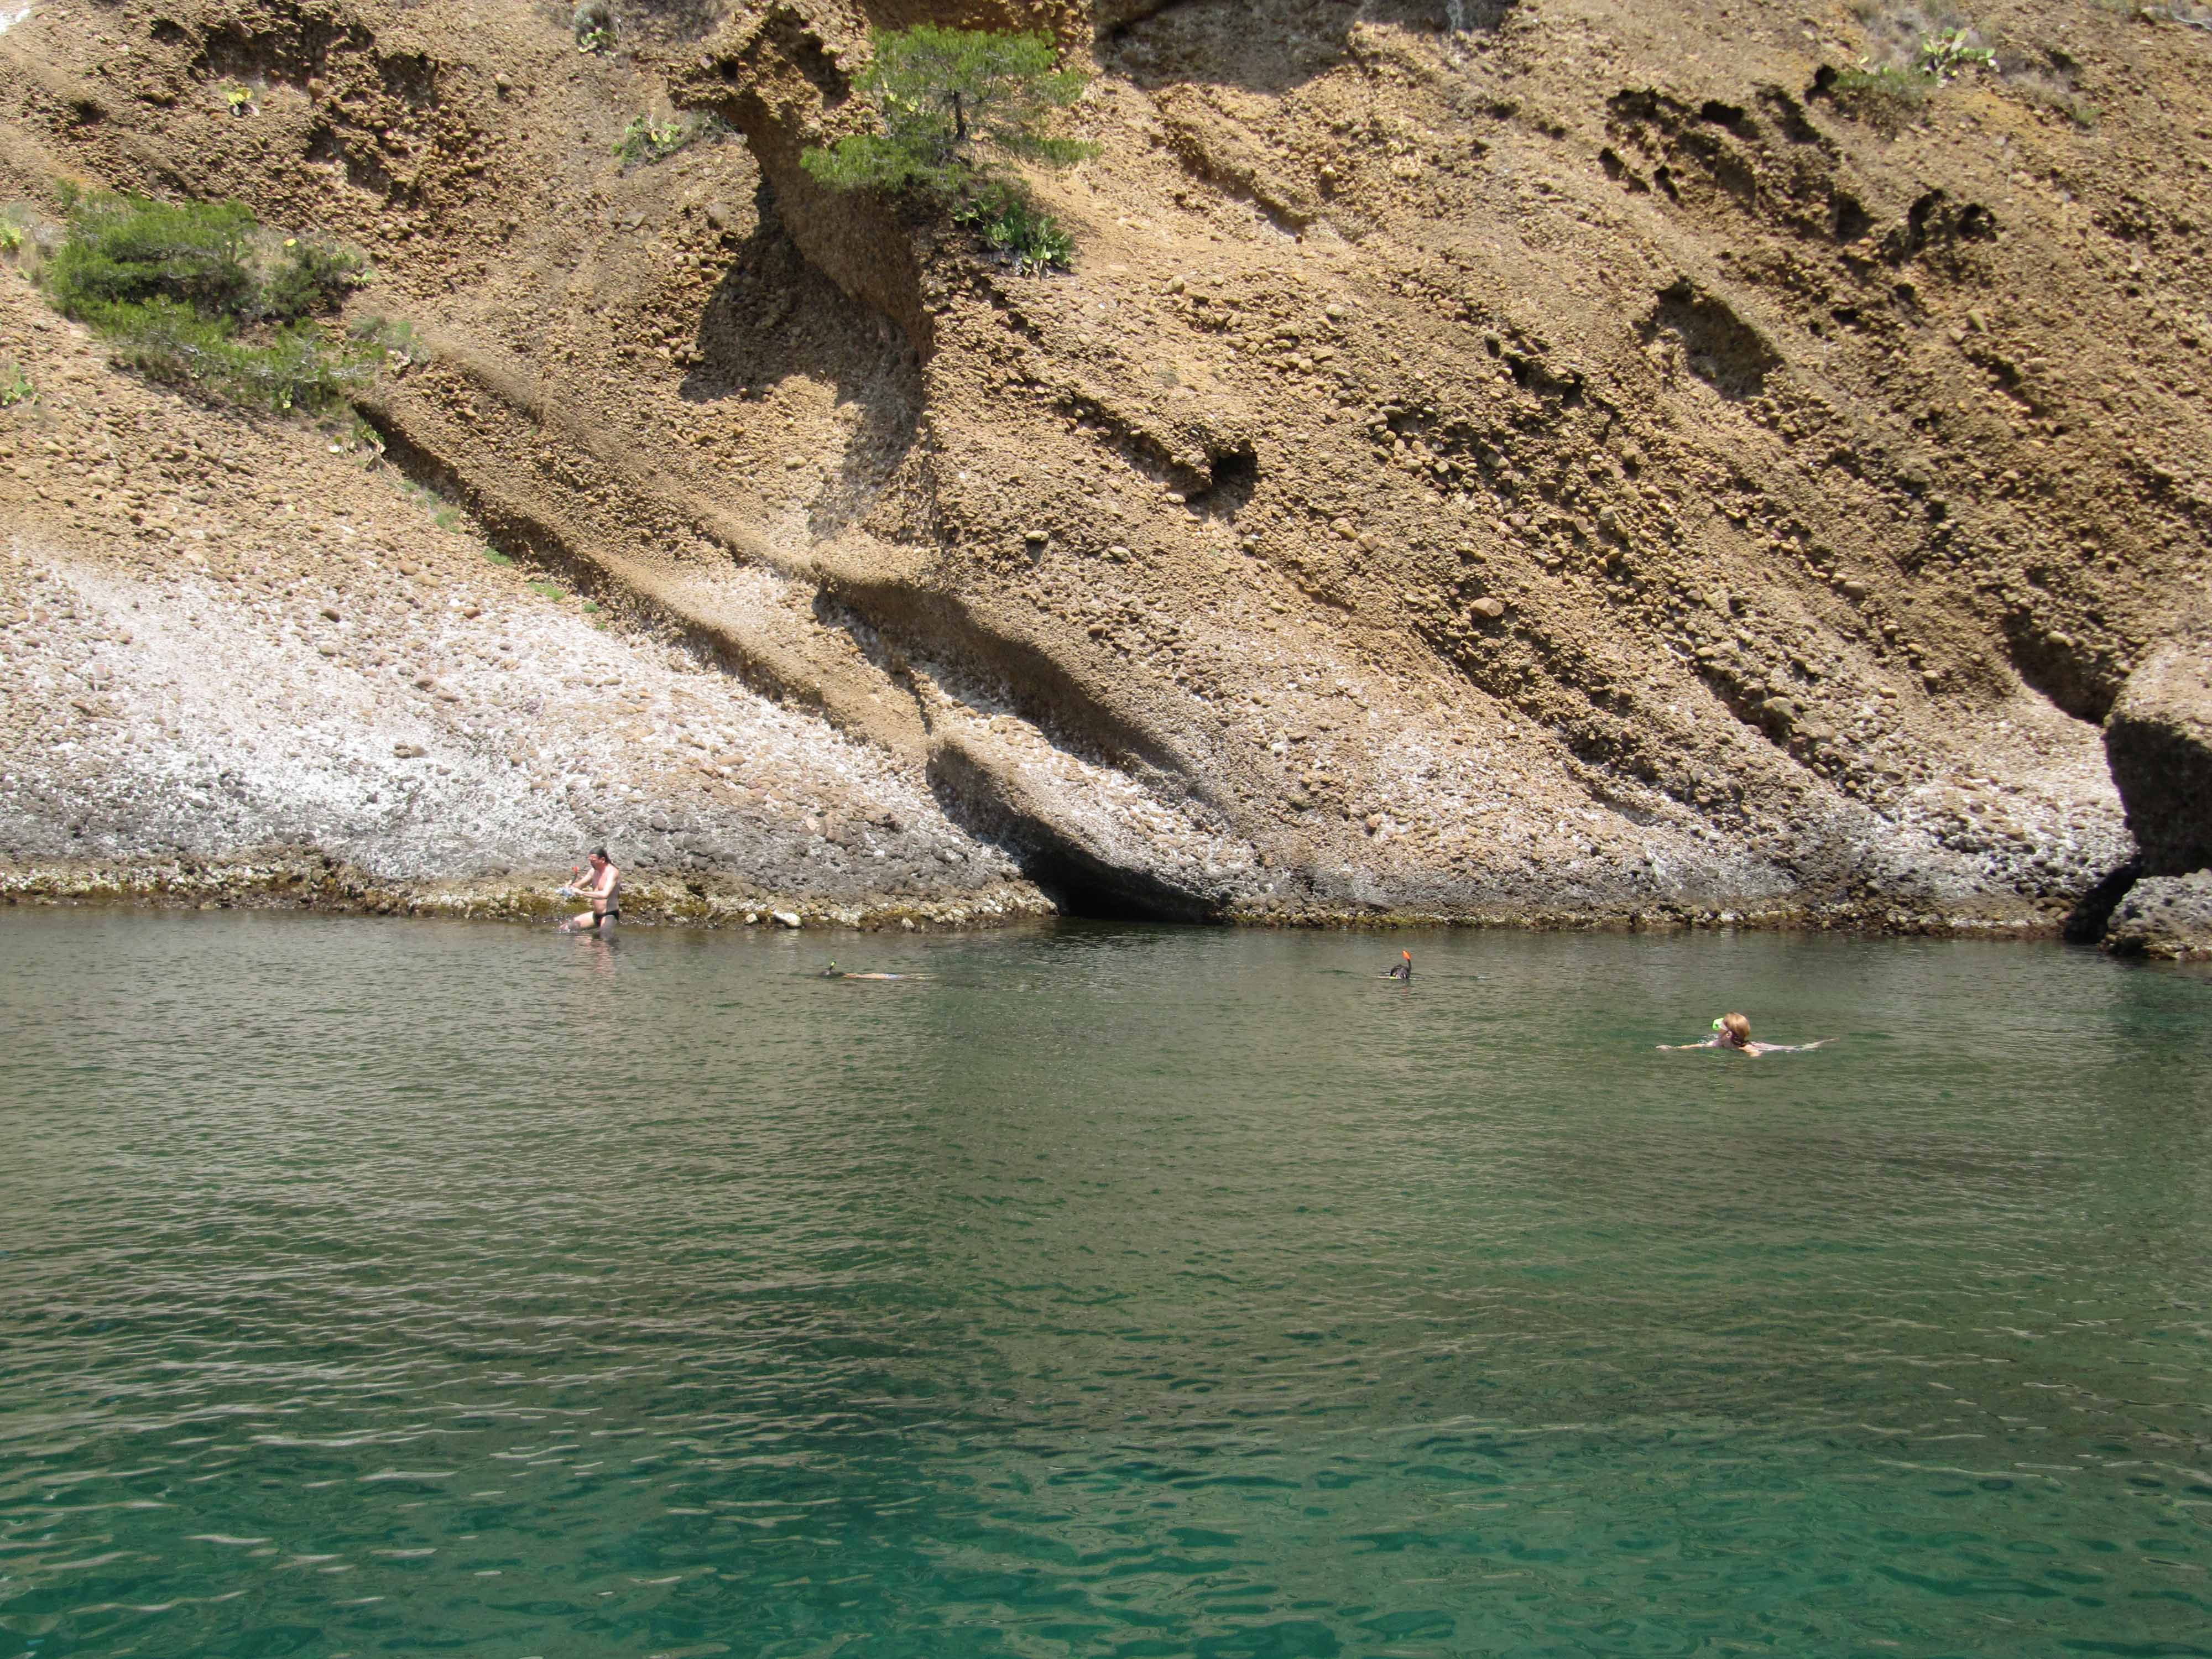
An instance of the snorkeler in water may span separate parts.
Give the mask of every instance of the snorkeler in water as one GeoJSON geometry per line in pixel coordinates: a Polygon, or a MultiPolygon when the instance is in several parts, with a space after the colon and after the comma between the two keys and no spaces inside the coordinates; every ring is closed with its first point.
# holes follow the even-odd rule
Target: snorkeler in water
{"type": "Polygon", "coordinates": [[[1712,1021],[1712,1034],[1700,1042],[1680,1045],[1656,1045],[1662,1051],[1679,1051],[1714,1048],[1731,1050],[1753,1057],[1771,1053],[1807,1052],[1822,1046],[1832,1039],[1823,1039],[1804,1044],[1792,1045],[1753,1042],[1747,1017],[1740,1012],[1731,1012],[1712,1021]]]}
{"type": "Polygon", "coordinates": [[[1410,984],[1413,977],[1413,963],[1410,951],[1401,951],[1401,960],[1385,974],[1377,976],[1410,984]]]}
{"type": "Polygon", "coordinates": [[[851,972],[841,970],[833,959],[819,976],[825,979],[859,981],[901,981],[926,977],[915,975],[874,972],[851,972]]]}

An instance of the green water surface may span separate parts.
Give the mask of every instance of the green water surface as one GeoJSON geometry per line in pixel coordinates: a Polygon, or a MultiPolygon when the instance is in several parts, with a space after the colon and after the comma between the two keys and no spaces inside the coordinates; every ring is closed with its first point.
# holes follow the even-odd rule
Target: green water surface
{"type": "Polygon", "coordinates": [[[741,1656],[2212,1655],[2212,979],[2042,946],[1782,939],[1320,935],[1078,927],[958,939],[629,933],[611,946],[514,928],[386,920],[0,911],[0,1656],[741,1656]],[[1735,1006],[1768,1039],[1842,1038],[1812,1055],[1659,1054],[1735,1006]],[[934,977],[891,985],[810,978],[828,957],[934,977]],[[1408,943],[1419,969],[1410,988],[1374,978],[1408,943]]]}

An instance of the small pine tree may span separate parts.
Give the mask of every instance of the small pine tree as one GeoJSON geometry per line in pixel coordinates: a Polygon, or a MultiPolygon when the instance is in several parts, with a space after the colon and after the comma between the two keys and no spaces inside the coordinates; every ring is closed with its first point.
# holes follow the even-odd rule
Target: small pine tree
{"type": "Polygon", "coordinates": [[[373,372],[368,352],[327,338],[309,319],[334,311],[362,277],[364,264],[356,254],[306,238],[287,238],[281,251],[271,250],[251,210],[238,202],[165,203],[125,194],[69,192],[67,238],[40,271],[40,279],[55,307],[109,340],[118,361],[159,380],[196,386],[222,398],[282,409],[332,405],[373,372]]]}
{"type": "Polygon", "coordinates": [[[47,264],[41,278],[58,307],[76,319],[99,307],[157,301],[173,302],[208,315],[239,314],[251,307],[258,285],[247,262],[257,222],[248,208],[233,202],[169,204],[123,194],[68,192],[69,238],[47,264]]]}
{"type": "Polygon", "coordinates": [[[872,37],[873,58],[858,88],[874,106],[882,130],[848,136],[832,149],[807,150],[800,160],[810,174],[836,189],[921,190],[941,196],[965,198],[1000,155],[1048,166],[1065,166],[1095,153],[1094,146],[1048,131],[1054,116],[1076,101],[1089,78],[1081,69],[1058,67],[1052,39],[1043,33],[1003,33],[921,26],[902,31],[876,31],[872,37]]]}

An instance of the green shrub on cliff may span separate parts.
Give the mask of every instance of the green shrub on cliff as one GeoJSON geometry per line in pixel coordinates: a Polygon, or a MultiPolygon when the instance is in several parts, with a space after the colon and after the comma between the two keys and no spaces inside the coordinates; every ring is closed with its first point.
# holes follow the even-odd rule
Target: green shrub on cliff
{"type": "Polygon", "coordinates": [[[696,114],[658,121],[647,112],[635,117],[611,150],[626,169],[668,159],[696,143],[719,139],[730,131],[719,117],[710,114],[696,114]]]}
{"type": "Polygon", "coordinates": [[[165,203],[135,196],[100,192],[69,197],[65,238],[38,275],[54,307],[107,341],[118,362],[158,380],[191,386],[223,400],[282,409],[327,407],[374,373],[369,354],[326,335],[313,319],[334,310],[364,276],[360,256],[309,238],[266,238],[249,209],[238,203],[165,203]]]}
{"type": "Polygon", "coordinates": [[[1954,81],[1970,73],[1995,70],[1997,58],[1994,49],[1975,44],[1976,36],[1967,26],[1956,25],[1925,30],[1908,47],[1893,42],[1887,49],[1887,62],[1874,52],[1858,65],[1835,75],[1830,87],[1841,109],[1879,126],[1893,127],[1917,116],[1930,97],[1954,81]]]}
{"type": "Polygon", "coordinates": [[[1917,114],[1939,84],[1931,77],[1898,65],[1861,65],[1843,70],[1834,80],[1832,90],[1839,108],[1878,125],[1893,125],[1917,114]]]}
{"type": "Polygon", "coordinates": [[[67,314],[88,321],[104,307],[124,304],[173,303],[203,315],[237,317],[250,307],[258,285],[246,261],[256,222],[250,210],[236,203],[164,203],[119,194],[94,193],[77,196],[68,204],[67,238],[43,270],[42,280],[55,305],[67,314]]]}
{"type": "Polygon", "coordinates": [[[878,131],[848,135],[833,148],[808,149],[800,159],[809,173],[833,189],[917,192],[950,204],[961,222],[975,225],[991,246],[1024,264],[1065,264],[1072,244],[1049,216],[1036,210],[1004,166],[1009,158],[1048,167],[1066,166],[1095,153],[1095,146],[1052,131],[1056,115],[1077,101],[1088,78],[1081,69],[1059,67],[1054,45],[1046,33],[1006,33],[921,26],[902,31],[877,31],[872,36],[873,58],[857,86],[878,117],[878,131]]]}
{"type": "Polygon", "coordinates": [[[1969,71],[1992,70],[1996,64],[1996,52],[1990,48],[1974,45],[1969,30],[1961,26],[1931,33],[1921,40],[1915,61],[1916,69],[1941,85],[1969,71]]]}
{"type": "Polygon", "coordinates": [[[1018,270],[1042,270],[1066,264],[1073,253],[1073,240],[1051,216],[1042,213],[1018,186],[1000,179],[985,184],[953,211],[954,221],[972,229],[987,247],[1006,257],[1018,270]]]}
{"type": "Polygon", "coordinates": [[[579,52],[587,54],[611,50],[616,41],[616,24],[611,8],[605,0],[581,0],[572,13],[571,26],[579,52]]]}
{"type": "Polygon", "coordinates": [[[258,303],[263,314],[282,323],[335,311],[365,278],[366,261],[351,251],[306,238],[288,238],[267,274],[258,303]]]}
{"type": "Polygon", "coordinates": [[[1047,165],[1066,165],[1092,153],[1091,146],[1048,132],[1054,114],[1075,102],[1088,78],[1080,70],[1056,68],[1056,52],[1048,36],[959,30],[924,25],[903,31],[877,31],[872,38],[874,57],[858,85],[877,112],[882,131],[848,136],[833,149],[811,149],[801,158],[809,173],[834,187],[897,190],[915,186],[949,194],[959,194],[989,162],[987,149],[1047,165]]]}

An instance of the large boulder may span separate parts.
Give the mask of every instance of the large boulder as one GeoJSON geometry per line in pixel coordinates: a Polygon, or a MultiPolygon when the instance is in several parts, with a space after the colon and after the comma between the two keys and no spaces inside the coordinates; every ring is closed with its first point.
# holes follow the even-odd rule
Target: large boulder
{"type": "Polygon", "coordinates": [[[2212,957],[2212,870],[2184,876],[2146,878],[2135,884],[2110,917],[2104,939],[2104,948],[2116,955],[2183,959],[2212,957]]]}
{"type": "Polygon", "coordinates": [[[2212,866],[2212,646],[2197,638],[2160,647],[2129,678],[2105,723],[2108,763],[2140,854],[2140,866],[2146,876],[2180,875],[2212,866]]]}

